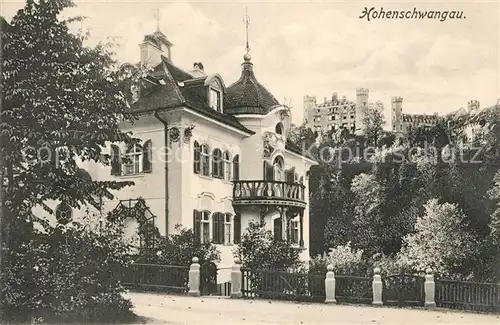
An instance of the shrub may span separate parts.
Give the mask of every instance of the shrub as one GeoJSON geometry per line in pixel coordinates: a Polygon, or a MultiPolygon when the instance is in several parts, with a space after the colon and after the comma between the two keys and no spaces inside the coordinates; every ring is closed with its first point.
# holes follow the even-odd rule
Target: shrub
{"type": "Polygon", "coordinates": [[[3,299],[3,321],[30,322],[76,322],[80,323],[91,322],[120,322],[132,319],[132,303],[121,296],[124,290],[120,283],[120,275],[129,262],[127,257],[128,247],[123,241],[121,229],[112,224],[105,224],[101,231],[75,222],[64,225],[59,225],[44,232],[36,231],[9,251],[4,261],[4,285],[1,291],[3,299]]]}
{"type": "Polygon", "coordinates": [[[183,228],[181,225],[175,225],[176,233],[165,236],[161,236],[156,240],[154,249],[150,250],[143,250],[140,254],[136,262],[146,262],[150,263],[168,265],[189,266],[192,262],[192,257],[198,257],[200,265],[206,262],[220,262],[220,254],[215,245],[209,242],[207,243],[202,243],[198,240],[196,240],[192,229],[183,228]]]}
{"type": "Polygon", "coordinates": [[[331,264],[334,268],[334,272],[339,275],[363,276],[368,272],[369,264],[367,260],[363,258],[363,250],[356,250],[351,248],[351,243],[349,242],[345,245],[340,245],[335,248],[331,248],[329,252],[322,255],[319,255],[310,261],[310,272],[317,274],[321,274],[326,273],[327,264],[331,264]]]}
{"type": "Polygon", "coordinates": [[[425,207],[425,214],[418,218],[415,228],[415,232],[404,237],[404,246],[400,253],[399,258],[402,264],[410,265],[414,271],[424,272],[426,268],[430,267],[437,273],[441,275],[463,274],[461,267],[470,256],[474,255],[474,251],[477,241],[468,231],[464,225],[465,215],[459,210],[457,205],[448,203],[439,204],[437,199],[433,199],[428,201],[425,207]]]}
{"type": "Polygon", "coordinates": [[[278,270],[299,269],[303,264],[300,259],[299,254],[299,250],[295,248],[288,242],[281,240],[275,240],[272,231],[265,229],[265,225],[252,221],[246,231],[242,236],[241,242],[233,252],[233,255],[242,261],[242,266],[246,268],[265,270],[271,269],[278,270]]]}

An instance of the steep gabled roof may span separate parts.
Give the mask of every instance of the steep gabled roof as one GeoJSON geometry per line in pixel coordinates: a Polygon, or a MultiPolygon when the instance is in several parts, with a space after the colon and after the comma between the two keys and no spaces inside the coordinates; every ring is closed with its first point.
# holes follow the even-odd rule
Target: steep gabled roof
{"type": "Polygon", "coordinates": [[[215,111],[208,104],[204,82],[206,77],[196,78],[189,73],[177,67],[167,58],[162,55],[162,62],[155,67],[148,78],[153,79],[144,82],[148,85],[142,89],[140,98],[136,102],[131,105],[132,112],[141,113],[174,108],[184,106],[189,108],[204,116],[241,130],[250,134],[254,134],[254,132],[243,126],[235,117],[215,111]]]}

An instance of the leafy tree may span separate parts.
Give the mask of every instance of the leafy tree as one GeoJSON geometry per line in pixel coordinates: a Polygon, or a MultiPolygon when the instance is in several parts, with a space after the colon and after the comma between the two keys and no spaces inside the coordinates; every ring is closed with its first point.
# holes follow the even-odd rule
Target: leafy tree
{"type": "Polygon", "coordinates": [[[122,91],[125,77],[117,68],[112,58],[112,53],[107,45],[101,44],[93,48],[84,46],[84,36],[69,33],[69,24],[77,19],[61,21],[57,17],[65,9],[74,5],[71,0],[37,1],[29,0],[23,9],[19,10],[10,23],[4,21],[1,35],[3,47],[3,99],[1,117],[1,147],[3,186],[2,198],[3,216],[3,238],[13,233],[10,228],[15,220],[23,223],[27,221],[28,225],[21,225],[18,229],[26,229],[31,222],[44,222],[32,213],[32,208],[37,205],[52,213],[51,208],[44,203],[48,200],[61,200],[76,208],[88,204],[97,207],[99,203],[95,195],[112,199],[111,190],[117,190],[133,183],[127,182],[96,181],[79,178],[77,161],[92,161],[108,165],[110,158],[102,149],[109,142],[123,142],[130,143],[135,139],[118,128],[119,122],[133,118],[126,112],[129,96],[122,91]]]}
{"type": "MultiPolygon", "coordinates": [[[[85,269],[72,267],[100,250],[99,245],[104,245],[92,235],[75,231],[72,237],[62,240],[66,246],[46,234],[56,231],[42,218],[33,213],[35,206],[40,206],[50,213],[54,211],[45,203],[50,200],[63,201],[77,210],[86,205],[99,207],[98,197],[113,198],[112,191],[134,183],[128,182],[96,181],[79,176],[78,161],[88,161],[108,165],[111,157],[102,150],[110,142],[123,142],[127,144],[135,141],[130,134],[120,131],[118,124],[123,121],[133,121],[133,116],[126,112],[131,94],[123,91],[127,76],[116,66],[109,46],[103,43],[91,48],[84,45],[85,36],[70,33],[69,24],[81,18],[59,21],[60,12],[74,4],[69,0],[28,0],[24,8],[18,11],[9,23],[2,19],[1,39],[3,47],[2,92],[2,105],[0,131],[0,149],[2,180],[2,284],[11,284],[16,281],[20,272],[24,272],[26,267],[17,263],[21,260],[29,262],[25,257],[26,247],[31,247],[39,253],[38,257],[49,264],[46,275],[54,275],[54,280],[69,281],[76,279],[93,281],[77,286],[51,285],[50,277],[41,289],[48,290],[47,297],[41,297],[41,305],[20,305],[34,311],[41,306],[54,306],[52,301],[43,300],[48,297],[56,297],[63,308],[45,309],[49,313],[66,312],[69,305],[77,315],[83,315],[94,307],[85,303],[85,299],[93,297],[109,308],[123,306],[122,311],[128,311],[130,307],[121,297],[122,289],[115,280],[104,282],[99,269],[91,268],[85,271],[88,278],[79,277],[85,269]],[[67,247],[72,250],[71,255],[61,257],[60,264],[49,257],[48,246],[57,249],[67,247]],[[103,296],[91,296],[95,286],[102,286],[103,296]],[[45,232],[39,233],[34,224],[42,225],[45,232]],[[70,301],[72,296],[77,298],[77,306],[70,301]],[[67,266],[67,271],[52,268],[67,266]],[[106,291],[110,300],[102,301],[106,297],[106,291]]],[[[105,271],[115,246],[97,260],[105,271]]],[[[21,286],[11,286],[10,296],[24,295],[29,288],[21,286]]],[[[39,297],[26,294],[37,302],[39,297]]]]}
{"type": "Polygon", "coordinates": [[[404,237],[404,246],[401,252],[401,258],[406,259],[408,264],[418,271],[423,271],[429,267],[433,268],[439,275],[449,275],[463,273],[462,267],[464,260],[475,253],[476,239],[464,226],[465,215],[460,210],[456,204],[444,203],[440,204],[436,198],[428,201],[425,207],[425,214],[421,217],[419,217],[415,226],[415,232],[404,237]]]}
{"type": "Polygon", "coordinates": [[[385,123],[383,112],[383,106],[381,102],[379,102],[370,105],[365,109],[365,113],[363,117],[363,123],[365,127],[365,135],[370,145],[377,145],[384,132],[383,131],[383,127],[385,123]]]}

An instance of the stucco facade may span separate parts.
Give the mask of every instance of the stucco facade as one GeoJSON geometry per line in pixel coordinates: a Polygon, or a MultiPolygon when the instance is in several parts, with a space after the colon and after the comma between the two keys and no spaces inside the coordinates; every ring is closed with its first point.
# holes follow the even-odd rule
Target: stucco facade
{"type": "MultiPolygon", "coordinates": [[[[251,220],[260,221],[282,239],[289,240],[299,249],[304,260],[309,260],[309,208],[308,171],[316,162],[286,140],[291,123],[291,113],[289,108],[279,103],[269,91],[259,84],[255,77],[249,52],[245,55],[240,79],[227,87],[218,74],[205,75],[202,63],[196,63],[190,73],[175,66],[170,58],[172,45],[160,31],[146,36],[140,48],[141,63],[128,67],[150,67],[149,73],[135,87],[136,96],[131,108],[139,119],[132,124],[124,122],[120,127],[141,140],[137,145],[127,147],[118,143],[109,144],[104,150],[114,157],[111,166],[87,163],[80,165],[94,180],[133,181],[136,185],[114,192],[114,200],[102,200],[101,210],[91,209],[99,220],[120,205],[134,204],[142,198],[161,235],[174,234],[176,224],[193,229],[197,240],[214,242],[221,253],[220,269],[228,271],[219,273],[219,282],[227,282],[233,259],[232,252],[251,220]],[[120,160],[125,155],[129,160],[120,160]],[[161,54],[168,51],[167,57],[161,54]]],[[[72,209],[72,218],[77,219],[89,214],[83,209],[72,209]]],[[[57,212],[60,202],[50,202],[57,212]]],[[[137,227],[137,223],[130,219],[129,224],[131,228],[137,227]]]]}

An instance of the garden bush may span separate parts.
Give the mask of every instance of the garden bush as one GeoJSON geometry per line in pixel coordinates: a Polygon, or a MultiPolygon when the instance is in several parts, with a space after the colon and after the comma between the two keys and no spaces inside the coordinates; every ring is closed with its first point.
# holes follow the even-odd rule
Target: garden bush
{"type": "Polygon", "coordinates": [[[370,264],[368,260],[363,257],[363,250],[356,250],[351,247],[351,243],[349,242],[345,245],[340,245],[335,248],[331,248],[329,252],[311,259],[309,268],[311,273],[318,274],[326,273],[327,265],[331,264],[336,275],[366,276],[370,269],[370,264]]]}
{"type": "Polygon", "coordinates": [[[151,261],[157,264],[187,266],[191,265],[193,257],[198,257],[200,265],[206,262],[220,262],[220,253],[214,244],[209,242],[203,243],[196,239],[194,235],[193,230],[182,227],[182,225],[175,225],[176,233],[165,236],[161,236],[159,240],[156,242],[156,246],[150,257],[151,261]]]}
{"type": "Polygon", "coordinates": [[[272,231],[266,230],[265,225],[257,222],[251,221],[247,229],[242,236],[241,242],[233,252],[234,257],[239,258],[242,263],[242,267],[247,268],[263,270],[296,270],[304,266],[299,256],[300,251],[288,242],[281,240],[275,240],[272,231]]]}
{"type": "Polygon", "coordinates": [[[49,228],[44,231],[35,231],[29,236],[23,237],[4,257],[2,299],[2,322],[61,323],[125,322],[134,319],[131,302],[122,296],[124,289],[120,282],[120,275],[129,263],[127,246],[123,241],[122,230],[114,224],[104,224],[100,229],[74,222],[64,225],[59,224],[56,228],[49,228]]]}

